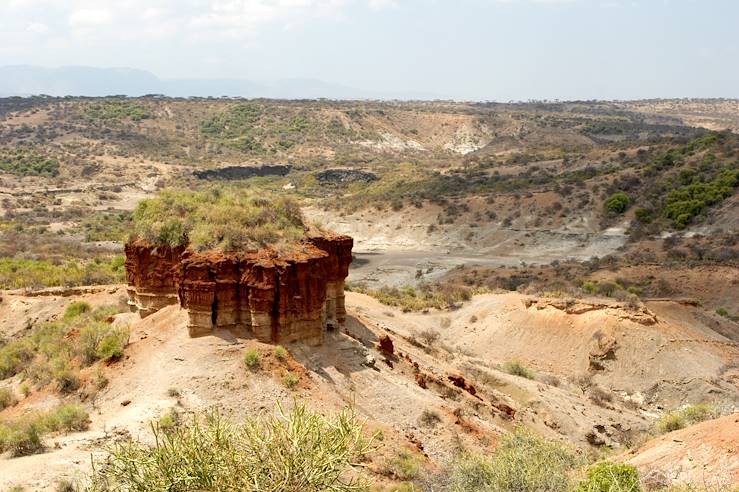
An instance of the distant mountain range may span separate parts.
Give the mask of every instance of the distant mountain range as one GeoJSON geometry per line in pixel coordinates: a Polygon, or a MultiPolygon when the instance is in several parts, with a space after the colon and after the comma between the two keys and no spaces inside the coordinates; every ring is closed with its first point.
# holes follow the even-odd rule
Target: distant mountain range
{"type": "Polygon", "coordinates": [[[386,92],[358,89],[311,79],[288,79],[266,82],[258,82],[240,79],[161,79],[147,71],[128,68],[106,68],[75,66],[48,68],[26,65],[0,66],[0,97],[40,95],[61,96],[103,96],[116,95],[139,96],[150,94],[158,94],[175,97],[207,96],[256,97],[287,99],[312,99],[319,98],[342,99],[404,99],[425,100],[442,98],[437,94],[406,92],[386,92]]]}

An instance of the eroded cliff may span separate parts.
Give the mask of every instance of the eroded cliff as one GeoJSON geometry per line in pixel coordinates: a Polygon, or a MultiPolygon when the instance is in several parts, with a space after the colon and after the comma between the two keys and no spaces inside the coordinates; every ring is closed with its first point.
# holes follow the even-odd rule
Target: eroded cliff
{"type": "Polygon", "coordinates": [[[190,336],[206,335],[218,329],[228,329],[238,336],[253,337],[265,342],[286,343],[299,340],[311,343],[321,343],[325,329],[343,325],[346,317],[344,305],[344,284],[352,257],[353,238],[339,235],[311,236],[283,253],[270,248],[245,253],[197,252],[185,247],[173,248],[151,245],[139,240],[130,241],[125,247],[129,300],[131,307],[146,316],[167,305],[178,303],[188,311],[190,336]]]}

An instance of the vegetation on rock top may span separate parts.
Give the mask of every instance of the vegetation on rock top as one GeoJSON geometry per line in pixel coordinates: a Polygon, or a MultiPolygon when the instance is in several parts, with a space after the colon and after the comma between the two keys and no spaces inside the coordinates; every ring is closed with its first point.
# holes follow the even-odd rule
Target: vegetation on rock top
{"type": "Polygon", "coordinates": [[[253,250],[268,246],[279,246],[297,242],[306,234],[308,226],[297,203],[289,198],[266,198],[249,191],[232,188],[213,188],[205,191],[195,192],[169,190],[162,192],[157,198],[144,200],[138,205],[134,213],[134,236],[155,244],[165,244],[173,247],[187,245],[199,251],[212,250],[230,251],[253,250]]]}

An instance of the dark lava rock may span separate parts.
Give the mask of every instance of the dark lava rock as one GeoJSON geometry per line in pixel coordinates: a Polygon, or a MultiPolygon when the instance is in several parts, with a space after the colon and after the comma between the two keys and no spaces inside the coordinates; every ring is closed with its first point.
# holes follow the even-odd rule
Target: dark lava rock
{"type": "Polygon", "coordinates": [[[291,172],[292,166],[288,165],[264,165],[262,166],[231,166],[214,169],[195,171],[193,173],[197,178],[207,180],[239,180],[259,176],[283,176],[291,172]]]}

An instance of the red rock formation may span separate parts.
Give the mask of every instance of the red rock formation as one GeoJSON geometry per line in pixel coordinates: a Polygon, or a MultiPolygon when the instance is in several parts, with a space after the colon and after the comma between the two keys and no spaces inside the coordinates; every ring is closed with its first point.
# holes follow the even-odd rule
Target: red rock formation
{"type": "Polygon", "coordinates": [[[128,303],[132,311],[139,311],[143,318],[168,305],[178,303],[177,290],[177,266],[185,248],[172,248],[165,246],[154,247],[140,240],[135,240],[125,244],[125,265],[129,299],[128,303]]]}
{"type": "Polygon", "coordinates": [[[351,260],[352,237],[326,235],[318,237],[310,237],[286,254],[269,249],[246,253],[195,252],[188,249],[176,250],[154,248],[138,241],[126,245],[126,268],[132,302],[145,316],[165,305],[178,301],[188,311],[190,336],[210,334],[216,329],[229,329],[239,336],[254,337],[264,342],[283,343],[299,340],[320,344],[325,328],[343,325],[346,317],[344,305],[344,283],[351,260]],[[142,309],[142,299],[159,298],[157,302],[148,302],[149,309],[142,309]]]}
{"type": "Polygon", "coordinates": [[[391,338],[387,335],[382,335],[379,340],[378,345],[379,349],[386,354],[393,355],[394,353],[394,344],[391,338]]]}

